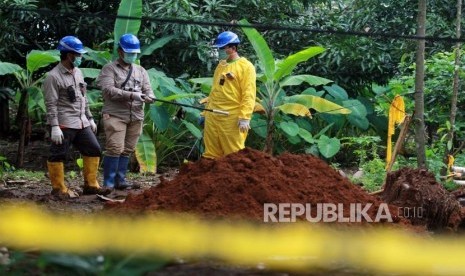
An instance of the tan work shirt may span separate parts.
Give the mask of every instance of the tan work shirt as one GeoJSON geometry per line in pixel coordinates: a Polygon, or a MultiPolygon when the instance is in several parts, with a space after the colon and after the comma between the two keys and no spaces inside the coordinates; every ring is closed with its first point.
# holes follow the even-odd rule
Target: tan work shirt
{"type": "Polygon", "coordinates": [[[93,117],[90,111],[86,94],[86,84],[83,75],[79,68],[75,68],[69,71],[61,62],[50,71],[48,73],[44,81],[43,86],[45,106],[47,111],[47,124],[54,126],[58,125],[63,128],[81,129],[90,126],[89,119],[93,117]]]}
{"type": "Polygon", "coordinates": [[[130,77],[124,87],[121,87],[127,77],[129,72],[129,68],[125,68],[117,61],[107,64],[103,67],[97,80],[97,84],[102,90],[104,102],[102,113],[117,117],[121,119],[132,121],[140,121],[144,120],[143,102],[134,100],[131,99],[131,94],[135,92],[143,93],[147,97],[155,98],[150,82],[147,71],[141,66],[136,64],[132,64],[133,69],[130,77]]]}

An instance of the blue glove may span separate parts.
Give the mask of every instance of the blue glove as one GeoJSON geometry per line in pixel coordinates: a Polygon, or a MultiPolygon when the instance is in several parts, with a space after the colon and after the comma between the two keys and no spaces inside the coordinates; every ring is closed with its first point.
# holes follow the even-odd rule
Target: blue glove
{"type": "Polygon", "coordinates": [[[202,127],[204,127],[205,123],[205,118],[204,116],[200,116],[198,120],[198,125],[202,127]]]}

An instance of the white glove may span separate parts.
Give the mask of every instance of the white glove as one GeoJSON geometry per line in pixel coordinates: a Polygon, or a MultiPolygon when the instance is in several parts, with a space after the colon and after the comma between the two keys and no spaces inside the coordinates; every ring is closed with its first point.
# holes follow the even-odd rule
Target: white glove
{"type": "Polygon", "coordinates": [[[89,121],[91,129],[95,134],[97,131],[97,126],[93,119],[90,119],[89,121]]]}
{"type": "Polygon", "coordinates": [[[62,144],[63,139],[64,139],[62,130],[61,130],[59,126],[52,126],[51,135],[51,140],[56,144],[62,144]]]}
{"type": "Polygon", "coordinates": [[[143,93],[137,92],[133,92],[131,96],[131,98],[133,101],[137,101],[144,102],[146,97],[145,96],[143,93]]]}
{"type": "Polygon", "coordinates": [[[238,124],[240,132],[247,132],[250,128],[250,120],[243,119],[239,119],[238,124]]]}

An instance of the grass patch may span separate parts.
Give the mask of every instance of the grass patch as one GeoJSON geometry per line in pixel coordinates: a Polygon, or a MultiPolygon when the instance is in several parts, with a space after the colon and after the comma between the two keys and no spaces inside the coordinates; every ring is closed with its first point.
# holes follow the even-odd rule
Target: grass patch
{"type": "Polygon", "coordinates": [[[45,179],[46,178],[44,172],[45,171],[31,171],[19,169],[20,170],[9,171],[4,173],[2,177],[3,180],[21,180],[36,181],[40,181],[45,179]]]}

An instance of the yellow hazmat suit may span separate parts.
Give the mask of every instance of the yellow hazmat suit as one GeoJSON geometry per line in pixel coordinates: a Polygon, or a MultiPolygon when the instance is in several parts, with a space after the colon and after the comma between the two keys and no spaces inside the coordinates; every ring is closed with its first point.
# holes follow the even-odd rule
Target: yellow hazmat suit
{"type": "Polygon", "coordinates": [[[207,108],[228,111],[230,116],[225,116],[220,114],[209,112],[205,112],[205,120],[204,135],[205,151],[203,155],[206,158],[216,158],[244,149],[247,132],[240,132],[238,124],[240,119],[250,120],[254,109],[256,94],[256,74],[254,66],[246,58],[242,57],[229,63],[224,60],[221,60],[214,72],[212,89],[208,101],[207,108]]]}

